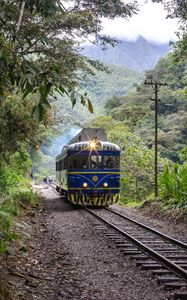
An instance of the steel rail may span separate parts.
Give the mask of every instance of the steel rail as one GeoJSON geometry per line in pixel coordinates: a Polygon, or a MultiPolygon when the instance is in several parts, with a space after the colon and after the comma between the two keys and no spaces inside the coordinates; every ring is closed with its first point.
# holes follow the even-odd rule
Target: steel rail
{"type": "Polygon", "coordinates": [[[55,187],[53,183],[52,184],[46,183],[45,184],[52,188],[57,195],[61,196],[63,196],[59,194],[56,189],[56,185],[55,187]]]}
{"type": "Polygon", "coordinates": [[[104,223],[106,224],[119,233],[126,237],[139,247],[141,249],[145,252],[149,253],[150,256],[158,261],[159,261],[167,268],[168,268],[175,273],[175,274],[180,275],[185,279],[187,279],[187,271],[182,268],[174,263],[168,259],[144,244],[139,241],[135,238],[126,232],[120,229],[113,224],[109,222],[108,221],[91,210],[87,208],[84,209],[93,215],[104,223]]]}
{"type": "Polygon", "coordinates": [[[183,247],[183,248],[187,249],[187,244],[183,242],[173,238],[159,231],[144,224],[138,221],[132,219],[120,213],[113,210],[114,209],[105,208],[104,209],[109,211],[115,214],[120,216],[125,219],[126,219],[131,222],[140,226],[143,228],[144,228],[164,238],[174,243],[179,246],[183,247]]]}

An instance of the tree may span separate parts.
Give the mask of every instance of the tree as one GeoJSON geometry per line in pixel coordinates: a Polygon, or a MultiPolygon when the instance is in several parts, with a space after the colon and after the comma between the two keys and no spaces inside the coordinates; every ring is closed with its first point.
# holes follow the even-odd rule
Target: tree
{"type": "MultiPolygon", "coordinates": [[[[127,126],[122,122],[118,120],[113,119],[112,116],[104,116],[96,118],[92,122],[92,126],[98,128],[102,127],[106,131],[108,140],[120,146],[121,152],[120,166],[121,176],[121,201],[125,203],[129,200],[144,200],[152,194],[154,190],[154,150],[147,148],[143,140],[136,134],[131,132],[127,126]]],[[[162,159],[159,155],[159,174],[167,160],[162,159]]]]}
{"type": "MultiPolygon", "coordinates": [[[[4,160],[8,162],[10,155],[19,150],[22,145],[33,146],[38,143],[38,134],[41,127],[44,127],[44,121],[40,124],[35,121],[31,116],[32,106],[34,102],[34,99],[28,99],[31,101],[21,100],[19,96],[14,94],[12,96],[8,96],[1,104],[0,117],[0,125],[1,129],[0,134],[0,161],[4,160]]],[[[47,122],[47,118],[45,118],[45,122],[47,122]]]]}
{"type": "Polygon", "coordinates": [[[168,12],[168,17],[173,18],[179,18],[183,21],[185,22],[187,19],[187,4],[186,0],[152,0],[154,2],[161,3],[159,2],[163,3],[168,12]]]}
{"type": "Polygon", "coordinates": [[[172,1],[166,0],[151,0],[154,2],[160,3],[159,2],[163,3],[168,13],[168,18],[179,18],[181,23],[180,30],[177,34],[177,35],[179,39],[175,44],[174,42],[175,56],[175,61],[179,61],[182,57],[185,61],[187,57],[187,31],[187,1],[185,0],[170,0],[172,1]]]}
{"type": "MultiPolygon", "coordinates": [[[[83,57],[79,53],[80,39],[86,39],[92,36],[94,43],[114,43],[115,41],[108,37],[100,35],[101,27],[101,17],[107,17],[112,18],[119,17],[130,17],[136,10],[136,1],[126,4],[119,0],[101,1],[91,0],[93,1],[80,0],[70,1],[67,5],[67,1],[53,0],[8,0],[10,1],[0,0],[0,24],[1,28],[0,35],[0,96],[2,100],[5,97],[7,92],[11,92],[14,87],[18,88],[23,94],[23,99],[30,93],[36,93],[40,96],[38,103],[34,108],[33,112],[40,117],[49,105],[48,94],[54,94],[55,89],[62,94],[71,94],[72,105],[76,104],[76,95],[73,90],[80,80],[77,70],[83,69],[89,71],[88,64],[96,65],[95,63],[83,57]]],[[[87,105],[91,112],[93,109],[91,103],[86,94],[80,97],[82,105],[87,105]]],[[[98,68],[101,65],[97,64],[98,68]]]]}

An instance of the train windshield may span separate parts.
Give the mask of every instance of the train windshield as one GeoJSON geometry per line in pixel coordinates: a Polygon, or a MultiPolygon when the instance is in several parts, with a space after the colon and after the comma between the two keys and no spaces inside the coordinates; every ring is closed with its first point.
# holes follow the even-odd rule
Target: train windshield
{"type": "Polygon", "coordinates": [[[104,156],[96,154],[85,154],[83,155],[78,155],[70,156],[68,161],[69,169],[80,169],[78,170],[87,169],[118,169],[119,167],[119,156],[115,156],[105,155],[104,156]]]}
{"type": "Polygon", "coordinates": [[[119,156],[114,156],[104,155],[103,160],[103,165],[104,169],[119,169],[120,160],[119,156]]]}
{"type": "Polygon", "coordinates": [[[101,169],[102,167],[102,156],[100,155],[91,155],[89,160],[90,168],[91,169],[101,169]]]}
{"type": "Polygon", "coordinates": [[[102,168],[102,156],[100,155],[79,155],[81,156],[77,156],[69,157],[69,169],[98,169],[102,168]]]}

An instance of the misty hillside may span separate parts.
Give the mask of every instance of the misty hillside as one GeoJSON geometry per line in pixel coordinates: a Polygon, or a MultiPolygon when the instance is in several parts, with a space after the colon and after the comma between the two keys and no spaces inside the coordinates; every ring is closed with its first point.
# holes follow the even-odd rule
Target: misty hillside
{"type": "Polygon", "coordinates": [[[132,92],[136,91],[136,85],[142,82],[144,77],[142,73],[139,73],[120,66],[114,65],[106,65],[108,69],[108,72],[96,70],[94,69],[95,75],[89,75],[82,80],[81,85],[81,91],[82,93],[86,92],[93,105],[94,109],[94,114],[92,114],[88,111],[87,107],[84,107],[78,102],[73,109],[72,104],[69,98],[64,96],[64,97],[59,96],[55,102],[53,99],[53,109],[55,117],[56,123],[58,119],[60,124],[71,124],[81,126],[99,115],[102,115],[105,111],[104,107],[108,100],[114,97],[121,97],[127,95],[132,92]]]}
{"type": "Polygon", "coordinates": [[[90,57],[88,58],[97,59],[107,64],[113,64],[123,66],[132,70],[139,71],[139,72],[147,70],[154,68],[160,57],[164,56],[168,53],[170,49],[168,44],[155,44],[148,41],[142,37],[140,37],[135,41],[127,41],[123,40],[115,47],[110,46],[107,50],[102,50],[102,47],[97,46],[93,45],[85,46],[85,50],[83,52],[84,55],[90,57]]]}
{"type": "Polygon", "coordinates": [[[89,77],[87,81],[85,79],[82,83],[83,88],[84,87],[90,98],[94,106],[95,110],[99,109],[100,112],[105,105],[108,99],[110,99],[113,97],[120,97],[126,95],[135,90],[136,84],[141,82],[144,78],[143,74],[133,70],[128,69],[123,66],[115,65],[106,65],[109,71],[109,73],[104,72],[100,71],[95,71],[95,75],[89,77]]]}

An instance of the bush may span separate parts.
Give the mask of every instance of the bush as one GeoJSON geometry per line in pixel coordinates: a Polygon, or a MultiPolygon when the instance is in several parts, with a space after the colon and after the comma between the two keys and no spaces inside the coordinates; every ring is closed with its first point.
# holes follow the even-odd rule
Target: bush
{"type": "Polygon", "coordinates": [[[25,177],[30,169],[31,167],[31,160],[30,160],[28,152],[24,146],[21,146],[19,150],[14,153],[15,154],[9,155],[7,153],[7,157],[5,161],[1,160],[0,163],[0,195],[10,195],[10,194],[15,192],[19,186],[21,186],[24,181],[25,181],[25,177]]]}
{"type": "Polygon", "coordinates": [[[166,167],[163,173],[160,178],[160,182],[161,190],[160,194],[163,200],[164,201],[165,201],[164,205],[169,208],[187,208],[187,165],[185,164],[183,165],[175,164],[172,168],[166,167]]]}
{"type": "Polygon", "coordinates": [[[6,212],[1,209],[0,212],[0,253],[2,253],[6,251],[11,241],[17,238],[16,234],[11,230],[13,223],[12,219],[9,213],[6,212]]]}
{"type": "Polygon", "coordinates": [[[26,210],[31,205],[35,205],[39,203],[40,199],[38,195],[32,191],[30,190],[26,190],[24,191],[18,191],[13,195],[10,196],[5,199],[0,210],[0,253],[2,253],[6,252],[12,242],[18,238],[18,236],[15,231],[16,224],[14,221],[14,216],[16,216],[22,214],[24,210],[26,210]]]}
{"type": "Polygon", "coordinates": [[[38,195],[32,191],[30,190],[23,191],[21,190],[19,191],[18,191],[7,198],[5,200],[2,206],[3,210],[13,215],[18,215],[20,214],[22,209],[26,209],[28,207],[26,206],[38,204],[40,200],[38,195]]]}
{"type": "Polygon", "coordinates": [[[25,206],[27,205],[31,205],[38,204],[39,202],[39,196],[37,194],[30,190],[26,191],[21,191],[16,194],[15,193],[14,200],[15,202],[20,204],[21,205],[25,206]]]}

